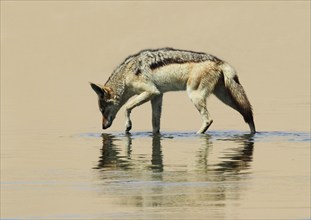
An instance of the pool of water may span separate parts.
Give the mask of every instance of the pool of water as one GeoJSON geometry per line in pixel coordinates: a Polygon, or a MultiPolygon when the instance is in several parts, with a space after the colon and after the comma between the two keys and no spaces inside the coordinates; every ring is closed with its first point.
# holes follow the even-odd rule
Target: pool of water
{"type": "Polygon", "coordinates": [[[310,134],[306,132],[287,132],[283,131],[261,132],[251,135],[241,131],[211,131],[203,135],[198,135],[193,132],[164,132],[160,135],[144,132],[137,132],[127,135],[123,133],[95,133],[88,132],[66,133],[55,130],[29,130],[19,133],[7,131],[3,137],[7,147],[1,149],[1,218],[6,219],[306,219],[310,218],[310,134]]]}

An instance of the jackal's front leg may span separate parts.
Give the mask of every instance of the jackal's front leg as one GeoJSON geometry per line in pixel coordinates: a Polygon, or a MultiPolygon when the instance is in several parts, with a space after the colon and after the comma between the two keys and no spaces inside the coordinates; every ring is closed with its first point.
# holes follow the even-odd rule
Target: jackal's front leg
{"type": "Polygon", "coordinates": [[[132,126],[132,123],[130,117],[131,111],[136,107],[150,100],[154,97],[159,95],[161,93],[157,90],[150,90],[152,89],[143,92],[129,102],[126,106],[125,116],[126,118],[126,133],[127,133],[131,130],[132,126]]]}
{"type": "Polygon", "coordinates": [[[163,94],[159,94],[161,95],[156,96],[151,100],[152,110],[152,119],[153,133],[159,133],[160,131],[160,122],[162,107],[163,94]]]}

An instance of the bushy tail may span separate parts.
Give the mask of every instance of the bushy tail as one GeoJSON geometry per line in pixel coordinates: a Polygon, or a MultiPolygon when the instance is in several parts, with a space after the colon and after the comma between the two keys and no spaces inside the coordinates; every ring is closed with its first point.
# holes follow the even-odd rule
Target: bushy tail
{"type": "Polygon", "coordinates": [[[249,126],[252,134],[256,132],[255,126],[253,118],[253,114],[252,107],[250,103],[242,86],[239,81],[238,77],[233,69],[229,64],[225,63],[221,65],[221,70],[223,74],[223,78],[222,82],[219,82],[215,89],[214,93],[219,99],[239,112],[243,116],[244,120],[249,126]]]}

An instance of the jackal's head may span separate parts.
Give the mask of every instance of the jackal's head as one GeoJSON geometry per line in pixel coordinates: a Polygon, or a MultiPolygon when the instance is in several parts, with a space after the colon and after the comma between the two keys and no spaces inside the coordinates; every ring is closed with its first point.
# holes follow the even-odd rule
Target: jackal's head
{"type": "Polygon", "coordinates": [[[113,92],[112,91],[109,87],[98,85],[99,84],[90,83],[91,86],[93,90],[97,93],[98,97],[98,101],[99,109],[101,112],[103,117],[102,122],[102,128],[105,129],[109,128],[111,126],[114,119],[117,113],[120,108],[118,103],[116,97],[113,96],[113,92]]]}

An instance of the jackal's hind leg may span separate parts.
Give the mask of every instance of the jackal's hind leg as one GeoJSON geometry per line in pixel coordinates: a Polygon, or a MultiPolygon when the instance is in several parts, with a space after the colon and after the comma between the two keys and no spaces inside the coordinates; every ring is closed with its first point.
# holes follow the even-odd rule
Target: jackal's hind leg
{"type": "Polygon", "coordinates": [[[159,94],[161,95],[156,96],[151,100],[152,110],[152,119],[153,133],[155,134],[160,132],[160,122],[162,107],[163,94],[159,94]]]}
{"type": "Polygon", "coordinates": [[[156,89],[157,88],[153,89],[152,86],[147,88],[149,89],[143,92],[127,103],[126,108],[125,114],[126,120],[126,134],[127,132],[128,134],[132,127],[132,123],[130,117],[131,111],[136,107],[141,105],[150,100],[155,96],[159,95],[161,93],[156,89]]]}
{"type": "Polygon", "coordinates": [[[213,121],[207,109],[206,104],[206,98],[205,96],[200,93],[202,92],[195,90],[197,91],[188,91],[189,96],[191,100],[201,115],[203,122],[201,127],[198,131],[197,133],[205,133],[205,132],[210,126],[213,122],[213,121]]]}

